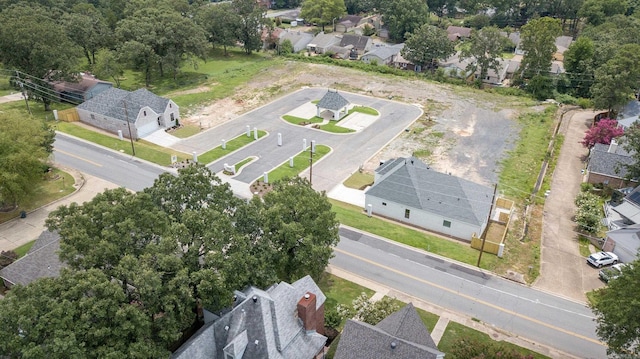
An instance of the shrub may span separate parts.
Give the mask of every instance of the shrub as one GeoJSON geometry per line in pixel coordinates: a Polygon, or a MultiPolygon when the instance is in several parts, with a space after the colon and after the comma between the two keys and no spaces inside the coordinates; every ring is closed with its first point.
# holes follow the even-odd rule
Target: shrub
{"type": "Polygon", "coordinates": [[[577,105],[578,101],[578,99],[568,94],[564,94],[556,92],[554,92],[554,99],[558,102],[562,104],[573,105],[577,105]]]}
{"type": "Polygon", "coordinates": [[[365,24],[363,27],[363,35],[366,36],[371,36],[375,35],[376,31],[374,27],[369,24],[365,24]]]}
{"type": "Polygon", "coordinates": [[[583,98],[579,98],[577,101],[577,105],[581,107],[582,109],[593,108],[594,106],[593,102],[591,99],[583,98]]]}

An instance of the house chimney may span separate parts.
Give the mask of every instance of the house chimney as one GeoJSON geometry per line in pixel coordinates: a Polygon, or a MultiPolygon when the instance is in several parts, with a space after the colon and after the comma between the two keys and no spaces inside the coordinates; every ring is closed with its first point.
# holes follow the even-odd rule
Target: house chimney
{"type": "Polygon", "coordinates": [[[610,153],[616,153],[618,145],[617,141],[614,139],[612,139],[607,152],[610,153]]]}
{"type": "Polygon", "coordinates": [[[324,332],[324,313],[323,306],[321,306],[320,310],[316,310],[316,295],[308,291],[299,301],[297,305],[298,316],[301,320],[306,331],[316,331],[322,335],[324,332]]]}

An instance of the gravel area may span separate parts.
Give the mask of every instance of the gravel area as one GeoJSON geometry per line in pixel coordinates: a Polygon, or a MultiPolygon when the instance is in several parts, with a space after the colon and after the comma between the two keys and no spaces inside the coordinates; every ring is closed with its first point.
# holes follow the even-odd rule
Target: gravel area
{"type": "Polygon", "coordinates": [[[333,66],[292,62],[263,72],[238,89],[234,95],[202,107],[187,115],[183,120],[206,129],[232,120],[244,113],[283,95],[305,86],[335,88],[365,95],[415,104],[423,108],[425,115],[393,140],[387,146],[364,165],[365,171],[373,171],[381,160],[414,154],[432,165],[435,169],[488,185],[497,181],[498,164],[517,138],[519,128],[515,119],[524,108],[517,99],[493,95],[467,88],[403,78],[379,75],[333,66]]]}

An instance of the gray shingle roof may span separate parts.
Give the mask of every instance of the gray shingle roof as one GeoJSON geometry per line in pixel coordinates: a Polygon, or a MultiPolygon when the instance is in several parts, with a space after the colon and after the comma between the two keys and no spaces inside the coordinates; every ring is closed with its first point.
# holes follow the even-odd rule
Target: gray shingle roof
{"type": "Polygon", "coordinates": [[[588,166],[588,172],[593,173],[600,174],[616,178],[624,178],[628,173],[626,169],[623,165],[629,165],[634,163],[634,159],[619,144],[614,152],[608,152],[609,148],[609,145],[601,144],[596,144],[591,150],[588,166]]]}
{"type": "Polygon", "coordinates": [[[333,34],[326,34],[322,32],[320,32],[313,38],[310,44],[312,44],[316,46],[314,47],[321,48],[325,48],[335,44],[339,43],[339,39],[333,34]]]}
{"type": "Polygon", "coordinates": [[[339,110],[343,108],[348,105],[349,105],[349,101],[348,101],[341,95],[335,90],[328,90],[321,100],[318,102],[317,107],[325,109],[334,110],[339,110]]]}
{"type": "Polygon", "coordinates": [[[57,252],[59,250],[60,238],[59,234],[56,232],[43,231],[27,254],[10,265],[0,270],[0,277],[13,284],[17,284],[26,285],[37,279],[47,277],[59,277],[60,269],[66,266],[59,260],[57,252]]]}
{"type": "Polygon", "coordinates": [[[327,338],[315,332],[306,332],[296,314],[298,301],[308,292],[316,294],[316,309],[320,308],[327,299],[309,275],[291,284],[282,282],[271,287],[265,291],[251,286],[238,296],[239,301],[230,312],[200,330],[173,354],[172,358],[189,359],[225,359],[225,353],[235,353],[238,358],[293,359],[310,359],[322,349],[327,338]],[[255,295],[256,301],[252,300],[255,295]]]}
{"type": "Polygon", "coordinates": [[[383,46],[375,47],[370,51],[362,56],[375,56],[383,60],[387,60],[393,56],[399,54],[403,47],[404,47],[404,43],[391,46],[383,46]]]}
{"type": "Polygon", "coordinates": [[[143,88],[135,91],[131,92],[116,88],[111,88],[102,92],[91,99],[79,105],[77,108],[101,115],[124,121],[126,121],[127,116],[130,123],[135,122],[136,118],[142,107],[147,106],[157,113],[164,113],[169,101],[168,99],[158,96],[143,88]],[[125,113],[124,104],[126,103],[128,117],[125,113]]]}
{"type": "Polygon", "coordinates": [[[366,194],[411,207],[440,215],[474,225],[479,225],[485,222],[488,217],[493,195],[492,188],[457,177],[437,172],[429,168],[416,157],[404,158],[405,164],[396,167],[395,171],[371,187],[366,194]]]}
{"type": "Polygon", "coordinates": [[[339,46],[344,47],[351,45],[355,48],[359,50],[364,50],[367,44],[370,40],[370,36],[365,36],[348,34],[344,34],[341,41],[339,46]]]}
{"type": "Polygon", "coordinates": [[[438,350],[421,320],[413,305],[409,304],[399,311],[391,315],[375,326],[352,320],[348,320],[343,330],[334,358],[341,359],[396,358],[411,359],[425,359],[440,358],[445,355],[438,350]]]}

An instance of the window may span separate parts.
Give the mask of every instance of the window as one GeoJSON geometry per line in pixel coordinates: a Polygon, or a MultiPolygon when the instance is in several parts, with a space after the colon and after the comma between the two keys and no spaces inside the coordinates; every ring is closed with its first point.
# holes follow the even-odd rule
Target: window
{"type": "Polygon", "coordinates": [[[443,226],[449,228],[451,227],[451,222],[446,220],[443,221],[443,226]]]}
{"type": "Polygon", "coordinates": [[[382,202],[382,205],[385,206],[388,204],[386,202],[382,202]]]}
{"type": "Polygon", "coordinates": [[[410,211],[409,209],[405,209],[405,212],[404,217],[408,219],[410,218],[410,211]]]}

